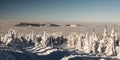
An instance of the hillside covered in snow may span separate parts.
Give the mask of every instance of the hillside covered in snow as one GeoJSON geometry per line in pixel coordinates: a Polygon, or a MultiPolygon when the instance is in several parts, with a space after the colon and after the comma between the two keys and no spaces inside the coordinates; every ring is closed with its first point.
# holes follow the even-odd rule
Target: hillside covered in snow
{"type": "Polygon", "coordinates": [[[70,32],[68,36],[64,36],[62,32],[60,32],[48,33],[47,31],[43,31],[43,34],[37,33],[36,33],[33,31],[28,34],[19,33],[18,31],[12,29],[8,30],[8,32],[4,34],[1,33],[0,36],[0,59],[5,60],[16,60],[20,59],[25,60],[41,60],[39,59],[46,60],[57,60],[61,59],[62,60],[66,60],[71,59],[69,60],[80,59],[93,59],[91,60],[98,59],[120,59],[117,57],[120,57],[120,45],[119,32],[116,31],[114,27],[113,27],[111,32],[109,34],[107,31],[107,27],[105,27],[102,35],[99,35],[94,32],[94,30],[93,29],[90,33],[88,32],[83,33],[79,32],[70,32]],[[81,57],[85,57],[86,58],[81,58],[81,57]]]}

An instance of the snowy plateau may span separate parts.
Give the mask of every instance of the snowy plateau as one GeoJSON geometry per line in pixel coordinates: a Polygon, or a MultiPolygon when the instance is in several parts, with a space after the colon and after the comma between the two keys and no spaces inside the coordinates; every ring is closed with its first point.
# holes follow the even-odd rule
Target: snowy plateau
{"type": "MultiPolygon", "coordinates": [[[[94,29],[90,32],[71,32],[67,35],[62,35],[65,33],[57,31],[51,33],[47,31],[41,31],[44,33],[35,33],[34,31],[27,33],[22,33],[18,31],[13,29],[9,29],[7,33],[0,33],[0,60],[120,60],[120,33],[116,31],[116,30],[114,26],[110,32],[106,31],[108,30],[106,26],[105,26],[102,34],[97,34],[94,29]]],[[[70,27],[73,28],[77,28],[75,27],[70,27]]]]}

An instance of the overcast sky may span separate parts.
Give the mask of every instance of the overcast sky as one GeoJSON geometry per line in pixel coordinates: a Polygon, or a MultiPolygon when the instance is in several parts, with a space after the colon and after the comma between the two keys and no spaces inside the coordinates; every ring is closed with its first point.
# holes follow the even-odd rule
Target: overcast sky
{"type": "Polygon", "coordinates": [[[102,21],[109,22],[120,22],[120,0],[0,0],[0,19],[35,19],[44,20],[61,21],[93,21],[97,22],[101,21],[104,22],[102,21]]]}

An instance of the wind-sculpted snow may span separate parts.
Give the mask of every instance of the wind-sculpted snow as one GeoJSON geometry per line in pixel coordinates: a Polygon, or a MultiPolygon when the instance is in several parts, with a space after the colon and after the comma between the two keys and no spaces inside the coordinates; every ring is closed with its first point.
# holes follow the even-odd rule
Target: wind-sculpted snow
{"type": "Polygon", "coordinates": [[[22,53],[24,52],[19,49],[11,47],[0,47],[0,51],[6,51],[17,52],[22,53]]]}
{"type": "Polygon", "coordinates": [[[75,55],[72,55],[68,56],[66,58],[66,56],[61,59],[62,60],[70,60],[68,59],[73,58],[77,56],[75,55]]]}
{"type": "Polygon", "coordinates": [[[36,48],[28,49],[27,50],[32,53],[36,53],[38,55],[48,55],[53,52],[58,51],[58,49],[54,49],[50,47],[42,48],[38,47],[40,48],[36,48]]]}
{"type": "MultiPolygon", "coordinates": [[[[7,52],[8,58],[10,57],[8,56],[11,55],[12,58],[10,58],[11,59],[16,59],[16,58],[15,54],[19,54],[17,55],[17,60],[19,58],[23,60],[41,60],[61,60],[73,60],[77,59],[77,60],[81,59],[85,59],[85,58],[93,60],[96,59],[113,59],[110,57],[114,57],[114,55],[117,59],[120,55],[120,47],[119,32],[116,32],[115,28],[112,29],[111,33],[108,33],[107,31],[107,27],[105,27],[102,35],[99,35],[94,32],[94,30],[91,32],[87,32],[83,33],[79,32],[72,32],[67,36],[62,35],[62,32],[59,32],[49,33],[46,31],[43,32],[43,34],[34,33],[33,31],[28,34],[23,34],[16,31],[12,29],[9,30],[8,33],[4,34],[0,34],[0,51],[4,51],[7,52]],[[8,53],[8,52],[13,53],[11,54],[8,53]],[[31,57],[30,59],[28,58],[31,57]],[[60,55],[57,55],[58,54],[60,55]]],[[[3,58],[4,54],[3,56],[1,55],[0,57],[3,58]]]]}
{"type": "Polygon", "coordinates": [[[88,55],[68,55],[70,56],[66,56],[59,60],[120,60],[120,59],[117,59],[118,57],[117,58],[111,57],[98,56],[96,56],[90,55],[92,56],[88,55]]]}

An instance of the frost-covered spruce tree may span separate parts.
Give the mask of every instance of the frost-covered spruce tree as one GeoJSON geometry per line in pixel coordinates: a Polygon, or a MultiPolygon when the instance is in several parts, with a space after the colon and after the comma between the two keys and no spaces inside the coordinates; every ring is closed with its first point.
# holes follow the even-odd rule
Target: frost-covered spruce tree
{"type": "Polygon", "coordinates": [[[76,36],[76,41],[75,46],[76,50],[81,51],[83,50],[82,45],[82,33],[78,33],[76,36]]]}
{"type": "Polygon", "coordinates": [[[96,53],[97,51],[97,47],[98,45],[97,44],[98,38],[95,33],[94,30],[93,30],[89,37],[90,49],[93,53],[96,53]]]}
{"type": "Polygon", "coordinates": [[[85,37],[83,41],[83,49],[85,53],[90,53],[90,44],[89,39],[88,32],[86,32],[85,37]]]}
{"type": "Polygon", "coordinates": [[[42,47],[46,47],[47,45],[47,41],[48,35],[46,31],[44,31],[43,34],[41,43],[42,45],[42,47]]]}
{"type": "Polygon", "coordinates": [[[102,35],[102,39],[100,39],[97,51],[99,51],[97,52],[103,54],[105,50],[108,40],[108,38],[107,27],[105,25],[104,30],[104,31],[102,35]]]}
{"type": "Polygon", "coordinates": [[[5,40],[4,44],[5,42],[5,45],[12,44],[14,42],[15,34],[16,34],[15,30],[11,29],[10,29],[7,34],[5,34],[4,40],[5,40]]]}
{"type": "Polygon", "coordinates": [[[114,26],[111,32],[111,34],[109,38],[107,46],[105,51],[106,55],[116,55],[116,51],[115,40],[115,36],[116,38],[115,33],[115,29],[114,26]]]}
{"type": "Polygon", "coordinates": [[[75,39],[74,34],[76,33],[70,33],[68,36],[67,47],[70,49],[74,49],[75,47],[75,39]]]}

